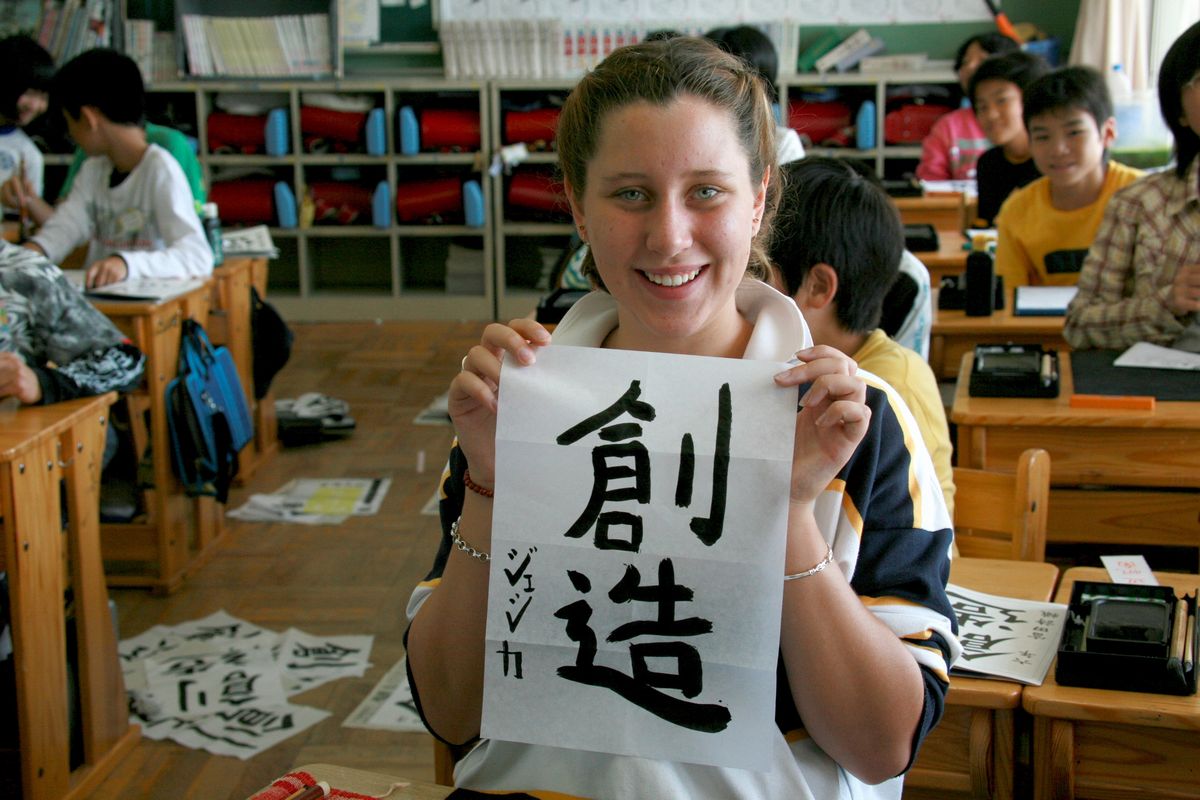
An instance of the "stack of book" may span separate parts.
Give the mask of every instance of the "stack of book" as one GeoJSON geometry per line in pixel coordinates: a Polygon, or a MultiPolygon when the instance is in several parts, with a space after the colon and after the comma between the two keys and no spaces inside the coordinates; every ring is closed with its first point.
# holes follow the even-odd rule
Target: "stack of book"
{"type": "Polygon", "coordinates": [[[182,18],[189,74],[200,77],[278,77],[328,75],[333,73],[329,18],[327,14],[284,15],[261,17],[227,17],[184,14],[182,18]]]}
{"type": "Polygon", "coordinates": [[[484,294],[484,274],[481,251],[450,243],[445,268],[445,291],[450,294],[479,295],[484,294]]]}
{"type": "Polygon", "coordinates": [[[829,71],[846,72],[858,65],[865,58],[881,52],[886,48],[883,40],[873,36],[865,29],[860,29],[837,44],[837,36],[832,31],[814,43],[798,58],[798,70],[805,71],[811,68],[820,73],[825,73],[829,71]]]}

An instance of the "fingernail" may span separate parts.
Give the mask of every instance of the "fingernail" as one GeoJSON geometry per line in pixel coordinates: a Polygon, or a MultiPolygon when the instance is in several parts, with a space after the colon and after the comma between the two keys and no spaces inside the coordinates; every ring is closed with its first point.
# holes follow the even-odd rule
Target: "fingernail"
{"type": "Polygon", "coordinates": [[[808,391],[806,391],[799,401],[800,406],[806,406],[809,404],[813,390],[811,387],[808,391]]]}
{"type": "Polygon", "coordinates": [[[523,364],[528,365],[534,363],[535,357],[532,349],[525,347],[521,347],[517,353],[519,361],[523,364]]]}

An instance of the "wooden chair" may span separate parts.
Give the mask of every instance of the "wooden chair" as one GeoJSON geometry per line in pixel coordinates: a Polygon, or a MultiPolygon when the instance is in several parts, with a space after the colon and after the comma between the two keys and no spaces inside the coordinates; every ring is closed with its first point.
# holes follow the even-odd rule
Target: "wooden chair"
{"type": "Polygon", "coordinates": [[[964,468],[954,468],[955,498],[955,539],[961,555],[971,557],[996,558],[1044,562],[1050,471],[1050,455],[1043,449],[1031,448],[1023,452],[1018,459],[1015,474],[964,468]]]}

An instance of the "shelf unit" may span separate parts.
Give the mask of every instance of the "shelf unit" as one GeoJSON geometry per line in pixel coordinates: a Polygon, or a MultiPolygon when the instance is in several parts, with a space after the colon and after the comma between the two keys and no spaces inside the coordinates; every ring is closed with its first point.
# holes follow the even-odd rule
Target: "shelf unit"
{"type": "Polygon", "coordinates": [[[851,120],[854,120],[862,101],[868,99],[874,102],[876,117],[876,147],[864,150],[852,148],[815,146],[805,151],[815,155],[852,158],[870,164],[879,176],[898,177],[899,172],[912,169],[921,156],[921,144],[903,145],[887,145],[882,142],[886,115],[888,111],[888,89],[904,86],[951,86],[953,96],[959,89],[956,75],[949,71],[929,71],[880,75],[853,73],[809,73],[784,75],[778,81],[780,106],[787,110],[789,97],[808,87],[837,88],[852,96],[846,101],[851,108],[851,120]]]}
{"type": "Polygon", "coordinates": [[[490,213],[479,228],[460,224],[400,224],[396,214],[396,195],[408,181],[433,176],[478,180],[483,191],[485,208],[490,208],[491,183],[482,168],[488,162],[487,138],[481,138],[480,149],[472,152],[401,154],[397,117],[400,106],[435,97],[479,113],[482,127],[486,127],[487,91],[481,82],[428,79],[390,79],[382,80],[295,81],[218,81],[159,83],[149,88],[148,104],[152,120],[187,130],[199,139],[199,157],[211,195],[214,183],[247,170],[264,171],[289,185],[300,205],[313,181],[346,181],[345,170],[358,172],[363,183],[388,182],[388,224],[308,225],[285,229],[275,220],[270,232],[282,254],[270,268],[271,299],[289,319],[332,320],[385,318],[422,319],[490,319],[494,316],[493,235],[490,213]],[[305,152],[299,122],[304,97],[311,92],[369,96],[387,121],[385,154],[305,152]],[[288,114],[288,153],[280,156],[214,153],[209,150],[208,116],[214,109],[217,94],[282,99],[288,114]],[[473,269],[477,290],[447,292],[445,257],[453,246],[477,255],[473,269]],[[167,108],[171,118],[153,118],[167,108]]]}
{"type": "MultiPolygon", "coordinates": [[[[388,225],[317,225],[270,229],[282,255],[270,265],[271,297],[291,320],[408,319],[508,319],[528,314],[545,290],[549,273],[574,231],[568,214],[537,214],[521,217],[505,198],[511,175],[487,171],[493,155],[503,147],[504,109],[507,100],[521,105],[569,92],[573,80],[537,80],[453,81],[436,77],[383,77],[326,81],[186,81],[156,84],[148,88],[150,119],[184,129],[200,140],[199,156],[208,186],[231,172],[250,169],[265,171],[288,183],[300,200],[312,180],[336,180],[340,169],[351,168],[389,183],[392,215],[388,225]],[[303,97],[311,91],[370,96],[387,119],[384,155],[306,153],[298,123],[303,97]],[[221,154],[208,150],[207,119],[218,93],[277,97],[289,115],[289,153],[281,156],[221,154]],[[486,216],[482,227],[442,224],[400,224],[394,202],[407,180],[454,174],[480,181],[486,216]],[[403,156],[397,119],[401,105],[418,107],[430,102],[454,105],[480,113],[480,149],[467,152],[426,152],[403,156]],[[477,284],[467,291],[447,292],[446,267],[450,250],[477,260],[477,284]]],[[[910,85],[957,85],[949,71],[887,75],[835,74],[787,75],[778,82],[782,107],[804,86],[842,88],[853,115],[862,99],[875,101],[876,129],[881,140],[891,87],[910,85]]],[[[913,168],[921,147],[884,145],[869,149],[812,147],[810,153],[863,160],[882,175],[913,168]]],[[[550,151],[533,153],[514,171],[554,171],[556,155],[550,151]]]]}

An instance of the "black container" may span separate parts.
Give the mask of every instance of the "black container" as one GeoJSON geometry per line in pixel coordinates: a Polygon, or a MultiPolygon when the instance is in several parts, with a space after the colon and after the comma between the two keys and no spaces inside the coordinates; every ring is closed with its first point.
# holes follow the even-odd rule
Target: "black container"
{"type": "Polygon", "coordinates": [[[993,257],[985,251],[977,250],[969,254],[966,262],[964,307],[966,316],[976,317],[989,316],[993,313],[993,299],[995,275],[993,257]]]}

